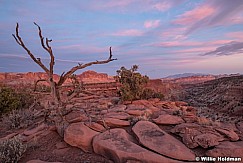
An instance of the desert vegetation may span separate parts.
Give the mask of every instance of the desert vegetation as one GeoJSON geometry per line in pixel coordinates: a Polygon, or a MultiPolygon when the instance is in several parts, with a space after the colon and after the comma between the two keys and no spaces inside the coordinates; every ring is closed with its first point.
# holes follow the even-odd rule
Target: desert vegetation
{"type": "MultiPolygon", "coordinates": [[[[77,65],[54,79],[54,73],[55,57],[49,44],[52,40],[43,37],[40,26],[34,23],[38,28],[41,45],[50,57],[49,67],[44,65],[40,58],[36,58],[34,54],[29,50],[19,35],[19,27],[17,23],[14,39],[28,54],[34,62],[42,68],[47,77],[44,79],[40,78],[30,85],[19,85],[16,80],[14,85],[0,85],[0,111],[2,115],[0,123],[0,162],[10,162],[31,163],[40,161],[78,162],[116,162],[120,163],[127,162],[153,162],[157,163],[166,162],[194,162],[196,156],[223,157],[229,156],[236,157],[242,157],[243,145],[242,141],[243,123],[239,118],[231,124],[216,118],[214,119],[200,114],[200,108],[190,106],[190,99],[197,103],[204,99],[203,104],[217,102],[237,109],[238,114],[241,110],[242,97],[233,97],[242,95],[239,80],[233,80],[238,86],[225,91],[225,85],[232,83],[232,79],[221,79],[201,84],[188,88],[183,93],[189,92],[184,98],[190,97],[189,102],[177,101],[176,98],[166,99],[163,97],[173,97],[162,92],[164,86],[167,90],[176,88],[167,83],[161,86],[162,79],[150,80],[148,76],[141,74],[138,70],[138,66],[134,65],[130,68],[122,67],[118,70],[116,76],[108,81],[108,75],[101,75],[105,82],[86,83],[74,74],[77,70],[85,68],[95,64],[104,64],[114,61],[111,48],[108,60],[96,61],[77,65]],[[119,94],[108,93],[115,90],[119,94]],[[225,93],[224,97],[220,97],[219,93],[225,93]],[[44,86],[39,82],[48,82],[44,86]],[[237,99],[238,103],[230,102],[237,99]],[[68,81],[70,85],[63,85],[68,81]],[[197,101],[195,97],[201,97],[197,101]],[[207,98],[202,95],[208,94],[207,98]]],[[[98,74],[93,72],[86,73],[85,77],[91,74],[98,74]]],[[[241,76],[234,79],[242,80],[241,76]]],[[[96,78],[90,81],[98,80],[96,78]]]]}
{"type": "Polygon", "coordinates": [[[149,88],[146,88],[146,84],[148,83],[149,79],[149,77],[145,75],[144,77],[141,73],[137,72],[138,68],[138,66],[137,65],[133,65],[130,69],[124,68],[126,67],[121,67],[120,70],[117,70],[117,74],[115,77],[116,81],[122,84],[118,92],[121,97],[122,100],[127,101],[125,100],[130,101],[142,99],[157,98],[161,99],[163,98],[163,94],[156,92],[149,88]]]}

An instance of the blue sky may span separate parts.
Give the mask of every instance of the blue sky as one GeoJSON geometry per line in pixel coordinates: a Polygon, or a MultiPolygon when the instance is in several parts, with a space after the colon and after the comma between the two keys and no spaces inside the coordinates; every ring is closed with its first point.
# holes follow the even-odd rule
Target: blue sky
{"type": "Polygon", "coordinates": [[[142,0],[123,0],[119,1],[115,0],[72,0],[68,1],[60,0],[0,0],[0,72],[17,72],[42,71],[29,57],[25,52],[15,41],[12,36],[15,31],[16,21],[20,25],[19,29],[20,35],[28,48],[34,53],[36,57],[42,58],[43,62],[48,64],[49,60],[49,55],[42,49],[38,35],[38,28],[32,23],[35,22],[42,27],[43,36],[53,40],[50,45],[52,46],[56,60],[55,73],[59,74],[80,63],[84,63],[97,60],[106,59],[109,54],[109,47],[112,46],[113,50],[113,56],[119,60],[103,65],[96,65],[77,72],[78,73],[87,70],[93,70],[114,75],[121,66],[130,67],[134,64],[139,64],[139,71],[153,78],[163,77],[168,75],[187,72],[220,74],[225,73],[243,73],[243,0],[237,0],[142,0]]]}

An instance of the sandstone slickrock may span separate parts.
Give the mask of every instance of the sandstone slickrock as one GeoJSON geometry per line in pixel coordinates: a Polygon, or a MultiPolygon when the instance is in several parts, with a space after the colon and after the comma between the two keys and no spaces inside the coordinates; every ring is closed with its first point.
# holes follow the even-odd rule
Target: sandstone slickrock
{"type": "Polygon", "coordinates": [[[206,134],[202,134],[195,136],[194,140],[196,143],[204,148],[212,147],[218,145],[220,140],[221,141],[224,139],[218,139],[220,138],[216,135],[208,133],[204,133],[206,134]]]}
{"type": "Polygon", "coordinates": [[[70,145],[73,146],[80,148],[84,151],[92,151],[92,141],[93,137],[99,133],[91,129],[85,125],[84,124],[83,122],[78,122],[80,123],[73,123],[69,125],[66,129],[64,133],[64,141],[70,145]]]}
{"type": "Polygon", "coordinates": [[[173,125],[177,124],[184,123],[184,120],[180,117],[172,115],[167,114],[163,114],[161,115],[157,118],[152,120],[157,124],[159,124],[166,125],[164,124],[169,125],[173,125]]]}
{"type": "Polygon", "coordinates": [[[127,106],[127,110],[144,110],[145,108],[145,106],[143,105],[129,104],[127,106]]]}
{"type": "Polygon", "coordinates": [[[130,122],[128,121],[118,119],[114,118],[104,118],[104,120],[107,126],[108,125],[110,127],[123,127],[130,126],[130,122]]]}
{"type": "Polygon", "coordinates": [[[118,163],[131,162],[140,162],[159,163],[165,162],[168,163],[176,163],[181,161],[179,161],[173,160],[157,154],[147,150],[136,144],[132,141],[132,137],[123,129],[115,128],[117,129],[112,129],[110,130],[95,136],[93,140],[93,146],[94,152],[114,161],[114,162],[118,163]]]}
{"type": "Polygon", "coordinates": [[[112,111],[117,112],[125,111],[124,110],[126,109],[126,105],[117,105],[109,109],[112,111]]]}
{"type": "Polygon", "coordinates": [[[147,121],[138,121],[132,129],[133,133],[134,132],[138,139],[140,143],[150,149],[168,157],[173,158],[179,160],[183,160],[194,161],[195,159],[195,154],[182,143],[178,140],[165,132],[162,130],[155,124],[151,122],[147,121]]]}
{"type": "Polygon", "coordinates": [[[65,116],[65,120],[66,118],[67,122],[71,123],[74,123],[88,120],[88,117],[86,116],[84,112],[78,111],[72,111],[72,112],[65,116]]]}
{"type": "Polygon", "coordinates": [[[29,130],[25,130],[23,134],[27,136],[32,135],[40,131],[45,129],[47,126],[45,124],[41,124],[41,125],[33,129],[29,130]]]}
{"type": "Polygon", "coordinates": [[[232,130],[226,129],[216,128],[215,130],[219,132],[220,134],[224,135],[230,139],[231,141],[235,141],[239,140],[239,136],[232,130]]]}
{"type": "Polygon", "coordinates": [[[98,123],[93,122],[89,123],[90,122],[85,122],[85,125],[92,129],[93,130],[100,132],[102,132],[106,130],[103,125],[102,125],[98,123]]]}
{"type": "Polygon", "coordinates": [[[122,120],[126,120],[129,119],[130,115],[126,113],[122,112],[110,112],[106,114],[105,113],[105,117],[118,119],[122,120]]]}
{"type": "Polygon", "coordinates": [[[208,156],[215,157],[241,157],[242,160],[243,158],[243,141],[239,141],[235,142],[223,141],[225,142],[222,142],[217,146],[213,149],[206,152],[207,157],[208,156]]]}
{"type": "Polygon", "coordinates": [[[220,134],[211,126],[201,126],[197,124],[191,123],[184,123],[176,126],[171,130],[172,133],[176,133],[180,135],[182,138],[184,144],[189,148],[194,148],[200,145],[201,146],[204,148],[212,147],[213,146],[218,145],[221,141],[225,140],[224,136],[220,134]]]}
{"type": "Polygon", "coordinates": [[[153,107],[153,105],[150,101],[146,100],[137,100],[133,101],[133,104],[138,105],[144,105],[146,107],[153,107]]]}

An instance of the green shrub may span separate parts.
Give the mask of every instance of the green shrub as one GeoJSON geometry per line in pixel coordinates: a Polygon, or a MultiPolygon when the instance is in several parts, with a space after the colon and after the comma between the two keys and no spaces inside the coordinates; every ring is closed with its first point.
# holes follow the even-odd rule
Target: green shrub
{"type": "Polygon", "coordinates": [[[8,128],[11,129],[25,128],[29,126],[34,123],[36,110],[28,109],[19,109],[17,110],[12,110],[8,115],[4,115],[2,119],[3,124],[8,128]]]}
{"type": "Polygon", "coordinates": [[[19,109],[17,108],[21,107],[21,100],[20,98],[14,90],[10,88],[4,87],[0,89],[0,112],[1,114],[4,113],[8,112],[14,109],[19,109]]]}
{"type": "Polygon", "coordinates": [[[3,163],[17,163],[20,159],[26,150],[27,148],[27,146],[22,143],[17,137],[13,137],[15,138],[5,140],[1,142],[0,143],[0,162],[3,163]]]}
{"type": "Polygon", "coordinates": [[[0,88],[0,115],[4,113],[11,112],[9,111],[19,109],[21,108],[25,108],[31,105],[34,101],[34,97],[32,96],[27,92],[23,90],[19,91],[18,92],[11,88],[4,86],[0,88]]]}
{"type": "Polygon", "coordinates": [[[164,97],[164,95],[163,94],[159,92],[155,92],[154,90],[148,88],[144,88],[146,89],[143,89],[143,92],[141,96],[141,99],[146,99],[155,98],[159,98],[161,101],[164,97]]]}
{"type": "Polygon", "coordinates": [[[119,90],[119,93],[123,101],[129,100],[130,101],[142,99],[157,98],[163,99],[163,95],[160,93],[156,92],[151,89],[147,88],[145,88],[146,84],[149,80],[148,76],[144,76],[137,72],[138,67],[139,66],[135,65],[130,69],[126,69],[125,67],[121,67],[120,70],[117,71],[116,81],[121,83],[122,84],[119,90]]]}

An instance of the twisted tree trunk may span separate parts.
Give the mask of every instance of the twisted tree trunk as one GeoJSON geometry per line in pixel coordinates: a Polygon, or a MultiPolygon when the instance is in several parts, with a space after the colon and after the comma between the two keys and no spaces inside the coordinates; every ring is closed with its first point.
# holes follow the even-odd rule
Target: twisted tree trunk
{"type": "Polygon", "coordinates": [[[12,34],[17,43],[18,44],[24,49],[34,62],[40,66],[45,72],[48,76],[48,79],[40,79],[36,82],[35,87],[36,89],[36,85],[41,81],[48,81],[49,84],[51,88],[51,94],[56,104],[61,104],[60,89],[60,88],[67,79],[79,69],[83,69],[94,64],[105,64],[118,59],[112,59],[112,51],[110,46],[110,51],[109,58],[105,60],[91,62],[83,64],[80,64],[80,63],[76,66],[72,67],[69,71],[65,72],[62,73],[57,84],[53,79],[53,73],[55,61],[55,59],[51,46],[48,44],[53,40],[46,38],[46,39],[42,36],[42,32],[40,26],[34,22],[34,23],[38,28],[40,41],[43,48],[49,53],[50,57],[49,69],[42,62],[40,58],[36,58],[34,54],[27,48],[22,39],[19,35],[19,25],[17,22],[16,26],[16,30],[15,34],[12,34]]]}

